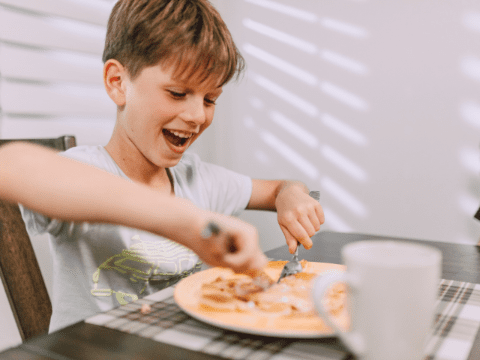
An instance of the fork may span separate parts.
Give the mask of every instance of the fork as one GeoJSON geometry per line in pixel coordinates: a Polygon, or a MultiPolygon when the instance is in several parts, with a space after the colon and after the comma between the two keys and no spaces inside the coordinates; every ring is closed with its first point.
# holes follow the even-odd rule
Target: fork
{"type": "MultiPolygon", "coordinates": [[[[293,259],[286,263],[277,282],[278,284],[284,277],[298,273],[302,271],[303,271],[302,265],[298,259],[298,250],[301,245],[300,243],[297,243],[297,247],[293,255],[293,259]]],[[[313,198],[318,201],[320,200],[320,191],[310,191],[309,195],[313,198]]]]}

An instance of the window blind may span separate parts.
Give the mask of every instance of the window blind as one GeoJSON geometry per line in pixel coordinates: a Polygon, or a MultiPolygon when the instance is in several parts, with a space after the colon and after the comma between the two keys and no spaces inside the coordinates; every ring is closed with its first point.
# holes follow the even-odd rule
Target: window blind
{"type": "Polygon", "coordinates": [[[103,50],[107,20],[114,2],[105,0],[0,0],[0,137],[7,138],[53,137],[67,134],[76,136],[78,144],[105,144],[110,136],[115,120],[115,106],[103,89],[101,55],[103,50]]]}

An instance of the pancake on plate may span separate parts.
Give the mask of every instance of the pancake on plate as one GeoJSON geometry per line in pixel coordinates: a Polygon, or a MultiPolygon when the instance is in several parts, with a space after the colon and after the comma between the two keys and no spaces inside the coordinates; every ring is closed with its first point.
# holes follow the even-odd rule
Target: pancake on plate
{"type": "MultiPolygon", "coordinates": [[[[320,274],[313,272],[309,272],[310,262],[302,260],[303,272],[286,277],[278,283],[272,281],[269,287],[265,286],[265,276],[262,277],[263,282],[259,283],[258,278],[251,274],[239,274],[226,272],[213,280],[202,284],[200,290],[199,305],[205,309],[224,312],[244,312],[261,315],[272,316],[293,316],[297,317],[316,316],[315,309],[311,297],[311,291],[313,284],[313,279],[320,274]]],[[[344,307],[346,294],[344,285],[340,283],[330,287],[324,300],[327,308],[335,315],[341,312],[344,307]]],[[[272,279],[278,279],[281,270],[286,261],[271,261],[265,271],[272,279]]]]}

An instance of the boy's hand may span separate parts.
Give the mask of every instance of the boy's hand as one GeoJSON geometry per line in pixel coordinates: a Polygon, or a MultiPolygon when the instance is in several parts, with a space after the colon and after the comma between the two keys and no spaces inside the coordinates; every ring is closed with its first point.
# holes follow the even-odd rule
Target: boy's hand
{"type": "Polygon", "coordinates": [[[287,186],[281,190],[277,196],[275,204],[276,205],[278,222],[286,240],[290,253],[294,253],[297,247],[297,241],[301,243],[307,250],[313,246],[311,238],[316,232],[320,230],[320,225],[324,223],[324,214],[321,205],[307,193],[305,192],[305,188],[296,184],[292,184],[287,186]]]}
{"type": "Polygon", "coordinates": [[[199,256],[208,264],[212,266],[217,266],[228,267],[237,272],[252,269],[261,269],[267,265],[267,258],[261,250],[258,243],[258,234],[256,229],[251,225],[235,218],[218,214],[215,214],[211,221],[214,225],[210,229],[207,223],[201,238],[202,248],[196,251],[199,256]]]}

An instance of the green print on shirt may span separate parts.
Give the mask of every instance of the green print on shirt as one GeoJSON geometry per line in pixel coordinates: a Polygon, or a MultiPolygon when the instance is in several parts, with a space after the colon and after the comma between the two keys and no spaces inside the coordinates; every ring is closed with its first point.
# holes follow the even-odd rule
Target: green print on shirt
{"type": "Polygon", "coordinates": [[[143,293],[150,281],[168,280],[177,276],[185,277],[200,269],[202,262],[198,262],[193,269],[182,270],[182,260],[188,260],[195,255],[192,251],[181,245],[172,241],[165,239],[162,241],[155,240],[151,241],[145,241],[141,240],[139,235],[135,235],[131,240],[140,241],[127,249],[122,250],[122,253],[114,255],[101,264],[93,274],[93,279],[94,287],[91,291],[92,296],[101,296],[105,297],[115,295],[117,300],[120,305],[124,305],[131,301],[138,300],[138,295],[112,289],[98,289],[100,277],[102,271],[115,271],[128,278],[133,283],[141,282],[145,283],[139,294],[143,293]],[[162,272],[160,267],[164,267],[168,263],[173,269],[173,271],[167,272],[162,272]],[[131,300],[126,300],[127,296],[131,300]]]}

